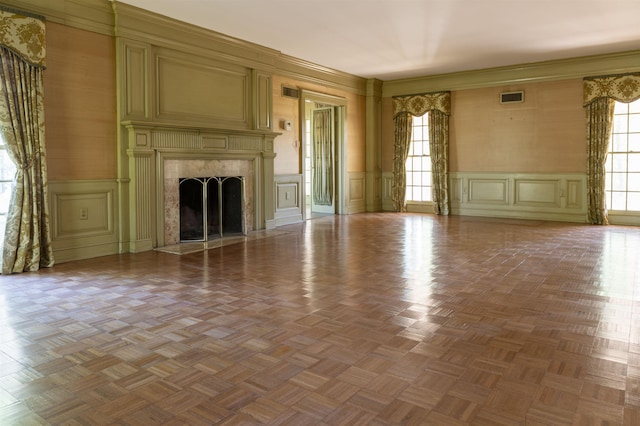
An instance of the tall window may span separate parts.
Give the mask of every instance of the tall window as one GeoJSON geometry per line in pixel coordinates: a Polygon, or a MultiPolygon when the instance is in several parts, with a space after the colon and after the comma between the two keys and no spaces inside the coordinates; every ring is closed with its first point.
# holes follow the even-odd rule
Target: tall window
{"type": "Polygon", "coordinates": [[[4,238],[4,233],[6,222],[6,217],[8,210],[10,201],[12,184],[16,170],[13,161],[9,158],[3,138],[0,135],[0,247],[1,249],[4,238]]]}
{"type": "Polygon", "coordinates": [[[609,210],[624,211],[640,211],[640,100],[630,103],[615,102],[614,119],[606,166],[606,204],[609,210]]]}
{"type": "Polygon", "coordinates": [[[431,162],[429,144],[428,113],[420,117],[413,117],[412,136],[409,153],[406,163],[406,200],[409,202],[417,202],[432,201],[431,190],[432,185],[431,180],[431,162]]]}

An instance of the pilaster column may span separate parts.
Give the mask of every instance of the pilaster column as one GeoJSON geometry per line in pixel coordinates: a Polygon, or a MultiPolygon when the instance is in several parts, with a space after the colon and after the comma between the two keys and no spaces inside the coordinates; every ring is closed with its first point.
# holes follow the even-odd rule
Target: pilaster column
{"type": "Polygon", "coordinates": [[[382,81],[375,79],[367,80],[365,120],[366,119],[365,137],[366,143],[366,161],[365,194],[366,212],[382,211],[382,203],[381,156],[381,113],[382,81]]]}
{"type": "Polygon", "coordinates": [[[151,136],[149,130],[142,130],[129,127],[129,148],[127,152],[129,159],[129,174],[130,178],[128,207],[129,211],[129,252],[141,252],[153,249],[154,244],[155,204],[155,176],[154,151],[151,147],[151,136]]]}

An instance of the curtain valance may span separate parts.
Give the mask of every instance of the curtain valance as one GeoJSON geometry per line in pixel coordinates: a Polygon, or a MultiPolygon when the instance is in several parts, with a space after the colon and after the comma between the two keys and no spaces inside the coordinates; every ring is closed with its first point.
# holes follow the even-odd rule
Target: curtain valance
{"type": "Polygon", "coordinates": [[[627,103],[640,99],[640,73],[633,73],[629,74],[615,75],[597,77],[588,77],[584,79],[584,106],[588,105],[599,98],[608,98],[627,103]]]}
{"type": "Polygon", "coordinates": [[[451,103],[450,98],[450,92],[446,91],[447,92],[437,92],[417,95],[399,96],[393,98],[393,113],[394,117],[401,113],[409,113],[414,116],[421,116],[429,111],[436,110],[450,116],[451,103]]]}
{"type": "Polygon", "coordinates": [[[14,11],[0,9],[0,47],[4,47],[9,49],[18,55],[24,60],[34,66],[44,68],[46,48],[45,43],[45,23],[43,19],[24,15],[14,11]]]}

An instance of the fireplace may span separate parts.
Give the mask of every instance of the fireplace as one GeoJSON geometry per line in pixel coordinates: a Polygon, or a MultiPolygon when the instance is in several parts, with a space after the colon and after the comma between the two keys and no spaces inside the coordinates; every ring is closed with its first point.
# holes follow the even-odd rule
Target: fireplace
{"type": "Polygon", "coordinates": [[[128,178],[123,178],[121,183],[129,195],[123,201],[123,210],[130,212],[130,223],[122,230],[130,239],[125,247],[126,251],[137,252],[180,243],[179,178],[186,178],[242,176],[244,180],[243,220],[246,233],[259,229],[271,229],[275,227],[274,214],[274,193],[275,185],[273,163],[274,156],[273,141],[278,134],[268,130],[252,130],[205,128],[198,128],[167,124],[128,121],[122,123],[128,131],[126,142],[127,150],[128,178]]]}
{"type": "Polygon", "coordinates": [[[178,182],[179,188],[180,234],[180,242],[201,241],[207,241],[226,236],[241,235],[246,234],[246,230],[244,210],[245,203],[244,198],[244,176],[215,176],[213,177],[180,178],[178,182]]]}
{"type": "MultiPolygon", "coordinates": [[[[253,179],[254,175],[254,169],[251,161],[230,159],[192,159],[166,158],[163,162],[164,183],[163,187],[164,197],[163,207],[164,213],[164,239],[165,245],[171,245],[186,241],[203,241],[218,238],[222,235],[239,234],[245,234],[255,229],[252,224],[255,216],[253,199],[254,189],[253,179]],[[182,206],[182,187],[186,184],[196,192],[195,199],[189,202],[193,204],[202,203],[201,212],[197,216],[184,210],[182,206]],[[220,228],[216,214],[220,215],[219,208],[221,204],[224,208],[234,207],[242,212],[242,216],[235,216],[230,226],[235,223],[232,228],[220,228]],[[182,220],[187,215],[191,216],[191,220],[197,222],[200,229],[198,237],[185,238],[182,231],[182,220]],[[241,190],[240,194],[232,197],[231,205],[225,207],[225,202],[217,203],[218,194],[208,194],[222,189],[226,191],[235,190],[241,190]],[[202,210],[206,205],[203,194],[205,190],[208,204],[207,217],[212,216],[214,221],[204,226],[204,214],[202,210]],[[225,177],[224,186],[222,181],[225,177]]],[[[223,211],[223,227],[233,214],[227,211],[223,211]]]]}

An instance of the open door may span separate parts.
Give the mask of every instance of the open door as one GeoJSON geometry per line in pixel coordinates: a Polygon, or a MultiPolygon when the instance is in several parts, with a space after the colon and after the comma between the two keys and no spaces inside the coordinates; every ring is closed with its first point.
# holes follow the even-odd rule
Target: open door
{"type": "Polygon", "coordinates": [[[311,213],[323,213],[334,214],[336,210],[335,207],[336,163],[335,150],[335,116],[333,107],[314,108],[311,112],[311,135],[310,141],[311,173],[311,189],[311,213]]]}
{"type": "Polygon", "coordinates": [[[304,90],[301,92],[300,111],[302,135],[303,142],[301,153],[301,160],[304,184],[303,188],[304,210],[303,217],[310,220],[314,215],[331,214],[343,214],[347,212],[345,205],[346,157],[346,114],[347,100],[340,97],[304,90]]]}

